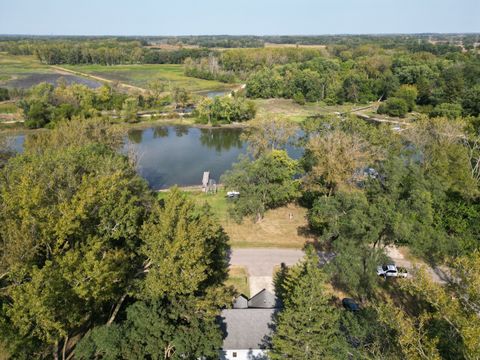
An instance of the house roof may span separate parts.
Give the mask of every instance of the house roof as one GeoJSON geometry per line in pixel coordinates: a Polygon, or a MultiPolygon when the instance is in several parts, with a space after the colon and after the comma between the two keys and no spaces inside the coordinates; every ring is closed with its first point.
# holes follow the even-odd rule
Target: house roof
{"type": "Polygon", "coordinates": [[[233,308],[238,309],[243,309],[248,308],[248,299],[242,294],[236,298],[233,304],[233,308]]]}
{"type": "Polygon", "coordinates": [[[269,340],[273,332],[274,315],[277,309],[266,309],[249,308],[245,309],[224,309],[218,319],[224,338],[222,350],[259,349],[264,349],[269,347],[269,340]]]}
{"type": "Polygon", "coordinates": [[[248,307],[251,308],[278,308],[279,306],[277,297],[266,289],[264,289],[258,293],[248,300],[248,307]]]}

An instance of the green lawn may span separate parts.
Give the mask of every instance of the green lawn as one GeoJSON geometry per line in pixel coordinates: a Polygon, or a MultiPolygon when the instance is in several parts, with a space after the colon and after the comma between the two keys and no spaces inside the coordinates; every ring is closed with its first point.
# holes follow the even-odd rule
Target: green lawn
{"type": "Polygon", "coordinates": [[[243,294],[247,297],[250,297],[248,278],[247,273],[245,268],[240,266],[232,266],[229,270],[229,276],[225,284],[228,286],[233,286],[239,294],[243,294]]]}
{"type": "MultiPolygon", "coordinates": [[[[219,220],[229,237],[230,246],[235,247],[267,247],[290,248],[303,248],[305,244],[314,240],[311,234],[308,233],[308,223],[306,217],[306,209],[302,207],[292,204],[279,208],[267,211],[263,220],[254,224],[250,218],[245,218],[241,224],[236,223],[228,214],[229,200],[225,197],[225,192],[222,188],[217,194],[208,195],[198,190],[184,192],[197,203],[200,204],[208,203],[211,207],[214,214],[219,220]]],[[[159,192],[159,198],[165,197],[167,192],[159,192]]]]}
{"type": "Polygon", "coordinates": [[[112,66],[96,65],[62,65],[62,67],[79,72],[104,78],[109,80],[116,81],[140,87],[146,87],[150,81],[158,79],[172,86],[176,86],[183,87],[190,91],[194,92],[210,90],[226,90],[232,88],[233,85],[226,84],[214,81],[199,79],[188,77],[183,74],[183,65],[177,64],[140,64],[136,65],[116,65],[112,66]]]}

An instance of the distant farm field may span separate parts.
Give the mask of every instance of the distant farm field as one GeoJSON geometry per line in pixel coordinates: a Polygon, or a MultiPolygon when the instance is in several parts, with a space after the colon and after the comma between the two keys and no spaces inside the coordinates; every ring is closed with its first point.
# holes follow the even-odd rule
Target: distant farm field
{"type": "Polygon", "coordinates": [[[55,85],[61,77],[69,84],[74,83],[80,83],[94,88],[100,86],[101,83],[79,76],[68,74],[64,74],[54,70],[49,66],[41,63],[33,56],[15,56],[4,53],[0,53],[0,86],[12,88],[28,88],[43,82],[47,82],[55,85]]]}
{"type": "Polygon", "coordinates": [[[142,88],[146,88],[149,82],[153,80],[162,80],[168,85],[182,87],[190,91],[202,93],[220,91],[227,91],[236,86],[232,84],[227,84],[219,82],[188,77],[183,74],[183,65],[173,64],[148,64],[107,66],[103,65],[60,65],[55,68],[41,63],[33,56],[14,56],[0,52],[0,86],[26,88],[33,86],[44,81],[54,84],[61,78],[65,79],[67,83],[81,83],[91,87],[97,87],[101,85],[101,80],[87,77],[93,76],[111,81],[117,82],[142,88]],[[63,72],[61,68],[77,72],[74,74],[63,72]]]}
{"type": "Polygon", "coordinates": [[[143,88],[147,87],[148,83],[153,80],[160,80],[172,86],[183,87],[190,91],[195,92],[220,90],[228,90],[233,86],[215,81],[206,80],[188,77],[183,74],[183,65],[173,64],[140,64],[138,65],[116,65],[112,66],[98,65],[62,65],[63,68],[90,75],[143,88]]]}

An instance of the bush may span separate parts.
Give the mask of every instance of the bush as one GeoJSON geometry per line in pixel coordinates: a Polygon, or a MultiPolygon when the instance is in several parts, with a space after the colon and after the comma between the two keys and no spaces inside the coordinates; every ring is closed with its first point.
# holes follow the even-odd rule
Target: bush
{"type": "Polygon", "coordinates": [[[395,97],[404,100],[407,105],[407,111],[411,111],[414,109],[418,95],[418,91],[415,85],[402,85],[395,93],[395,97]]]}
{"type": "Polygon", "coordinates": [[[8,89],[4,88],[0,88],[0,101],[2,101],[9,100],[10,98],[9,94],[8,89]]]}
{"type": "Polygon", "coordinates": [[[462,107],[460,104],[450,103],[444,103],[437,105],[429,114],[430,117],[446,117],[450,119],[454,119],[460,117],[462,114],[462,107]]]}
{"type": "Polygon", "coordinates": [[[306,101],[304,96],[301,92],[297,92],[293,97],[294,102],[300,105],[305,105],[306,101]]]}
{"type": "Polygon", "coordinates": [[[386,114],[390,116],[399,117],[403,117],[407,114],[408,110],[408,106],[405,100],[398,98],[394,97],[390,98],[379,106],[377,113],[382,114],[386,114]]]}

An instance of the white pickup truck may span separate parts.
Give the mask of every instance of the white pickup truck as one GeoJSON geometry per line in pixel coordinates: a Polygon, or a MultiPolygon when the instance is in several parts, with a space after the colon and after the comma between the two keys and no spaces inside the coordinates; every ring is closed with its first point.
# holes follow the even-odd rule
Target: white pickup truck
{"type": "Polygon", "coordinates": [[[390,265],[385,265],[377,267],[377,274],[378,276],[382,276],[386,278],[389,277],[404,277],[404,278],[408,277],[408,273],[406,269],[402,268],[397,268],[397,266],[393,264],[388,264],[390,265]]]}

